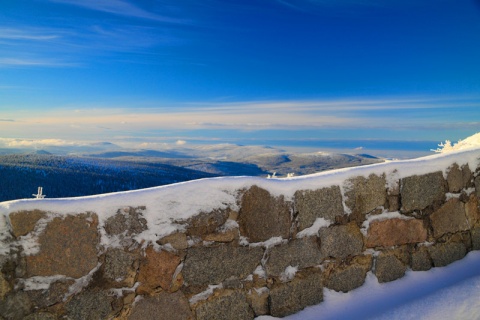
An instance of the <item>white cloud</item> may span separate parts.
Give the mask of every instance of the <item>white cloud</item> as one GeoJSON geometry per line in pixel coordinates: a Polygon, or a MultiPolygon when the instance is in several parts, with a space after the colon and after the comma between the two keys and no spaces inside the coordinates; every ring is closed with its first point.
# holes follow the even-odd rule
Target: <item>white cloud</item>
{"type": "Polygon", "coordinates": [[[40,59],[20,58],[0,58],[0,67],[63,67],[70,66],[68,67],[77,66],[79,65],[75,63],[70,63],[63,61],[38,58],[40,59]]]}
{"type": "Polygon", "coordinates": [[[185,145],[187,142],[188,141],[182,140],[177,140],[175,144],[178,145],[185,145]]]}
{"type": "Polygon", "coordinates": [[[8,147],[24,147],[47,146],[68,146],[83,145],[83,142],[73,141],[68,141],[60,139],[22,139],[4,138],[0,138],[0,143],[8,147]]]}
{"type": "Polygon", "coordinates": [[[186,20],[177,19],[152,13],[144,10],[132,4],[127,1],[119,0],[110,0],[106,1],[90,0],[84,0],[80,1],[76,0],[50,0],[53,2],[73,5],[83,7],[91,10],[100,11],[112,14],[137,18],[153,20],[162,22],[175,23],[184,23],[186,20]]]}
{"type": "Polygon", "coordinates": [[[61,37],[59,35],[54,33],[49,30],[47,30],[36,28],[18,28],[4,27],[0,27],[0,40],[4,39],[5,40],[25,40],[46,41],[53,40],[61,37]]]}

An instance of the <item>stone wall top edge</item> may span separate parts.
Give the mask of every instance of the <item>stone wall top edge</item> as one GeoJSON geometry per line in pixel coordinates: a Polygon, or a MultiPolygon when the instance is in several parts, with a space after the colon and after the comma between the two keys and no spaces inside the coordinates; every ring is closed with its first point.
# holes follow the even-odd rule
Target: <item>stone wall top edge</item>
{"type": "MultiPolygon", "coordinates": [[[[379,175],[386,174],[387,180],[398,180],[410,176],[442,171],[445,175],[448,168],[456,162],[459,166],[467,164],[474,173],[480,162],[480,148],[463,151],[434,155],[408,160],[389,160],[383,163],[325,171],[308,175],[289,178],[280,178],[268,179],[261,177],[251,177],[245,176],[208,178],[179,183],[151,188],[81,197],[65,198],[23,199],[4,202],[0,202],[0,215],[7,215],[11,212],[36,209],[59,213],[94,212],[117,209],[123,207],[147,206],[166,200],[187,202],[192,201],[186,196],[198,193],[199,188],[213,193],[234,195],[240,190],[247,189],[255,185],[267,190],[274,196],[283,196],[290,201],[297,190],[312,190],[337,185],[342,186],[346,180],[360,176],[379,175]]],[[[203,206],[205,210],[211,209],[212,199],[205,199],[210,205],[203,206]]],[[[223,200],[222,204],[227,206],[234,205],[233,197],[231,197],[232,204],[223,200]]],[[[197,206],[202,212],[202,201],[197,206]]]]}

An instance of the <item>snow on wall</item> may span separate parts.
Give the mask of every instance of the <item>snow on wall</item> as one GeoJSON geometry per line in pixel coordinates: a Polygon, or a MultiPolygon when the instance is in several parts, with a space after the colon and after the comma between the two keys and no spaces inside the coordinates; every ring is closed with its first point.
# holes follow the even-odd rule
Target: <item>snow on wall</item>
{"type": "Polygon", "coordinates": [[[362,285],[368,272],[373,272],[380,282],[393,280],[402,276],[407,268],[420,270],[449,263],[463,257],[467,251],[480,249],[479,178],[480,148],[476,147],[412,160],[392,161],[366,166],[335,170],[311,175],[278,179],[272,178],[236,177],[205,179],[140,190],[75,198],[53,199],[26,199],[0,203],[0,263],[14,266],[15,272],[2,273],[0,279],[1,291],[0,315],[21,318],[35,311],[66,314],[73,318],[84,310],[94,310],[102,314],[82,314],[79,318],[103,318],[122,315],[132,319],[146,317],[143,310],[170,302],[176,313],[201,319],[211,317],[213,311],[247,319],[266,314],[283,316],[322,301],[324,287],[345,292],[362,285]],[[67,288],[57,301],[51,296],[60,285],[67,288]],[[24,308],[14,306],[25,292],[29,298],[24,308]],[[95,308],[88,307],[87,293],[96,297],[95,308]],[[97,286],[91,284],[102,279],[97,286]],[[121,305],[112,310],[111,305],[121,305]]]}
{"type": "Polygon", "coordinates": [[[386,173],[388,186],[394,186],[400,179],[414,175],[420,175],[441,170],[446,177],[447,170],[454,162],[460,166],[467,164],[473,172],[478,165],[479,148],[471,148],[464,151],[429,156],[411,160],[399,160],[365,166],[333,170],[310,175],[286,178],[270,179],[255,177],[227,177],[203,179],[164,186],[138,190],[84,197],[53,199],[27,199],[11,201],[0,203],[0,254],[9,251],[3,240],[8,236],[8,214],[15,211],[36,209],[64,214],[71,214],[90,211],[94,212],[100,217],[100,224],[115,213],[119,207],[130,207],[146,206],[144,217],[150,226],[149,231],[142,234],[143,240],[150,241],[154,238],[173,233],[178,227],[171,224],[172,219],[187,219],[202,212],[208,212],[218,208],[223,209],[230,207],[237,210],[237,195],[239,190],[247,189],[253,185],[266,189],[274,196],[284,195],[287,200],[291,200],[296,190],[313,190],[334,185],[343,186],[345,180],[358,176],[367,177],[372,174],[380,175],[386,173]]]}

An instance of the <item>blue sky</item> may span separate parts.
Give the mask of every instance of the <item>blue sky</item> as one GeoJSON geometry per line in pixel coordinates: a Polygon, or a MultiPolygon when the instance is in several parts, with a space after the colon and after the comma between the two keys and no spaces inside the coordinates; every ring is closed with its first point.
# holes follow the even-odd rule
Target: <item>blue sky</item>
{"type": "Polygon", "coordinates": [[[320,140],[344,142],[349,140],[368,141],[386,140],[439,142],[446,139],[459,140],[480,131],[480,0],[232,0],[102,0],[16,0],[0,2],[0,138],[93,140],[150,139],[226,142],[249,144],[300,144],[320,140]]]}

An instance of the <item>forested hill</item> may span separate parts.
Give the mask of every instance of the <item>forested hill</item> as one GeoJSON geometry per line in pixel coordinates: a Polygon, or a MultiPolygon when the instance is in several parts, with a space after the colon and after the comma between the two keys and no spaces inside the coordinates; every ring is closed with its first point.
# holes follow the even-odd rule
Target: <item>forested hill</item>
{"type": "Polygon", "coordinates": [[[166,164],[143,162],[123,161],[107,159],[37,154],[21,154],[0,156],[0,201],[4,201],[25,198],[32,198],[32,194],[37,192],[37,187],[42,185],[44,193],[50,198],[80,196],[137,189],[208,177],[213,177],[218,175],[166,164]]]}

